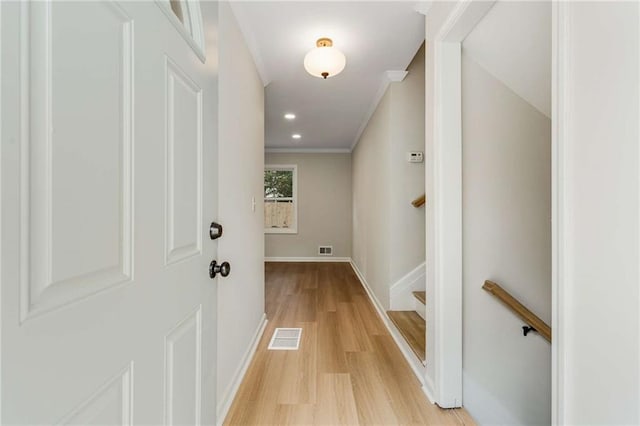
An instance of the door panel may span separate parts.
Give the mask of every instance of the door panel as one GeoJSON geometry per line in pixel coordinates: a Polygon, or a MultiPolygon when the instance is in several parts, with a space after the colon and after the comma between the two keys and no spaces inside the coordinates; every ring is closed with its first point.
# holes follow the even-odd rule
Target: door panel
{"type": "MultiPolygon", "coordinates": [[[[207,266],[217,253],[217,243],[207,238],[208,223],[216,218],[217,152],[217,46],[208,44],[204,64],[159,2],[60,2],[0,2],[1,183],[0,344],[2,358],[0,424],[209,424],[215,422],[215,412],[200,401],[207,400],[215,407],[216,282],[209,279],[207,266]]],[[[217,4],[207,4],[202,7],[209,32],[217,28],[217,4]]]]}
{"type": "Polygon", "coordinates": [[[166,363],[165,380],[166,385],[165,402],[166,411],[165,424],[169,425],[200,424],[201,388],[201,362],[200,357],[201,349],[201,310],[199,309],[190,315],[173,329],[166,337],[165,354],[166,363]]]}
{"type": "Polygon", "coordinates": [[[29,231],[31,235],[29,258],[23,260],[30,268],[21,290],[22,320],[50,309],[62,306],[129,280],[131,276],[132,183],[130,166],[131,152],[131,52],[130,20],[117,5],[100,3],[56,4],[44,3],[39,7],[34,7],[30,14],[30,26],[39,30],[31,33],[30,63],[31,87],[29,123],[31,166],[29,170],[30,187],[24,187],[23,198],[30,197],[29,231]],[[78,40],[77,34],[86,34],[81,44],[78,40]],[[87,16],[87,21],[79,20],[77,16],[87,16]]]}
{"type": "Polygon", "coordinates": [[[93,395],[89,399],[74,410],[65,419],[60,422],[61,425],[97,425],[133,425],[132,407],[133,405],[132,397],[133,397],[131,376],[132,374],[132,366],[128,366],[124,371],[120,372],[112,379],[106,383],[93,395]]]}
{"type": "Polygon", "coordinates": [[[167,88],[166,100],[167,146],[167,185],[166,190],[167,210],[167,264],[200,254],[202,241],[201,213],[202,202],[202,90],[174,62],[167,58],[166,64],[167,88]]]}

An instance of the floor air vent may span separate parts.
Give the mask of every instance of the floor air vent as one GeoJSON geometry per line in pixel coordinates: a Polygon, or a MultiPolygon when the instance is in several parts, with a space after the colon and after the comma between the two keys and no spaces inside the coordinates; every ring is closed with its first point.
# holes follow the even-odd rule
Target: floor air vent
{"type": "Polygon", "coordinates": [[[272,337],[270,343],[268,347],[269,350],[298,350],[302,331],[302,328],[276,328],[272,337]]]}

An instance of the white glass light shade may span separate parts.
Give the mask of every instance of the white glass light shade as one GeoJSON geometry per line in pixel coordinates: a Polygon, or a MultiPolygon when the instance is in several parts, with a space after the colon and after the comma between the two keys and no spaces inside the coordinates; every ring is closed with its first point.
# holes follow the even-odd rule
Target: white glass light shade
{"type": "Polygon", "coordinates": [[[345,68],[346,62],[346,58],[344,54],[332,46],[319,46],[307,53],[304,60],[304,66],[307,72],[314,76],[325,79],[337,75],[345,68]]]}

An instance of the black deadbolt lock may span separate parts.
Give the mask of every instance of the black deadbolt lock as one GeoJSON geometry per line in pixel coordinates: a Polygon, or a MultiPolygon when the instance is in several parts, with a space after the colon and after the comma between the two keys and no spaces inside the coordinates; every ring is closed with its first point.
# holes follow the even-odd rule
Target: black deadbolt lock
{"type": "Polygon", "coordinates": [[[212,222],[210,226],[210,237],[212,241],[221,237],[223,233],[223,226],[215,222],[212,222]]]}

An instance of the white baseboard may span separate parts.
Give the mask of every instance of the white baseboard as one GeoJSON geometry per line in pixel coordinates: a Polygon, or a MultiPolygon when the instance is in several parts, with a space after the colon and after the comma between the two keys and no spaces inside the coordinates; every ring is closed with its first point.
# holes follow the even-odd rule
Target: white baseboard
{"type": "Polygon", "coordinates": [[[424,291],[426,288],[426,262],[423,262],[407,274],[400,279],[390,287],[390,306],[391,310],[413,310],[415,306],[415,299],[412,293],[414,291],[424,291]]]}
{"type": "MultiPolygon", "coordinates": [[[[425,366],[418,360],[413,352],[399,332],[391,322],[388,317],[383,306],[375,295],[361,272],[353,261],[349,262],[373,304],[378,314],[406,360],[417,378],[423,386],[425,383],[425,374],[426,376],[425,366]]],[[[433,403],[431,399],[428,400],[433,403]]]]}
{"type": "Polygon", "coordinates": [[[226,417],[242,381],[252,360],[265,329],[268,321],[264,313],[261,320],[246,352],[245,353],[239,366],[233,377],[232,381],[223,395],[218,397],[217,412],[217,424],[222,425],[226,417]]]}
{"type": "Polygon", "coordinates": [[[363,275],[355,263],[356,262],[351,261],[350,263],[353,269],[364,288],[382,320],[386,326],[389,320],[386,314],[385,310],[383,306],[379,300],[375,295],[371,289],[363,275]]]}
{"type": "Polygon", "coordinates": [[[427,398],[432,404],[436,404],[437,399],[435,397],[435,387],[431,379],[428,375],[425,374],[425,378],[424,383],[422,387],[423,392],[424,392],[427,398]]]}
{"type": "Polygon", "coordinates": [[[352,258],[348,257],[340,257],[324,256],[319,257],[265,257],[264,260],[266,262],[350,262],[352,258]]]}

